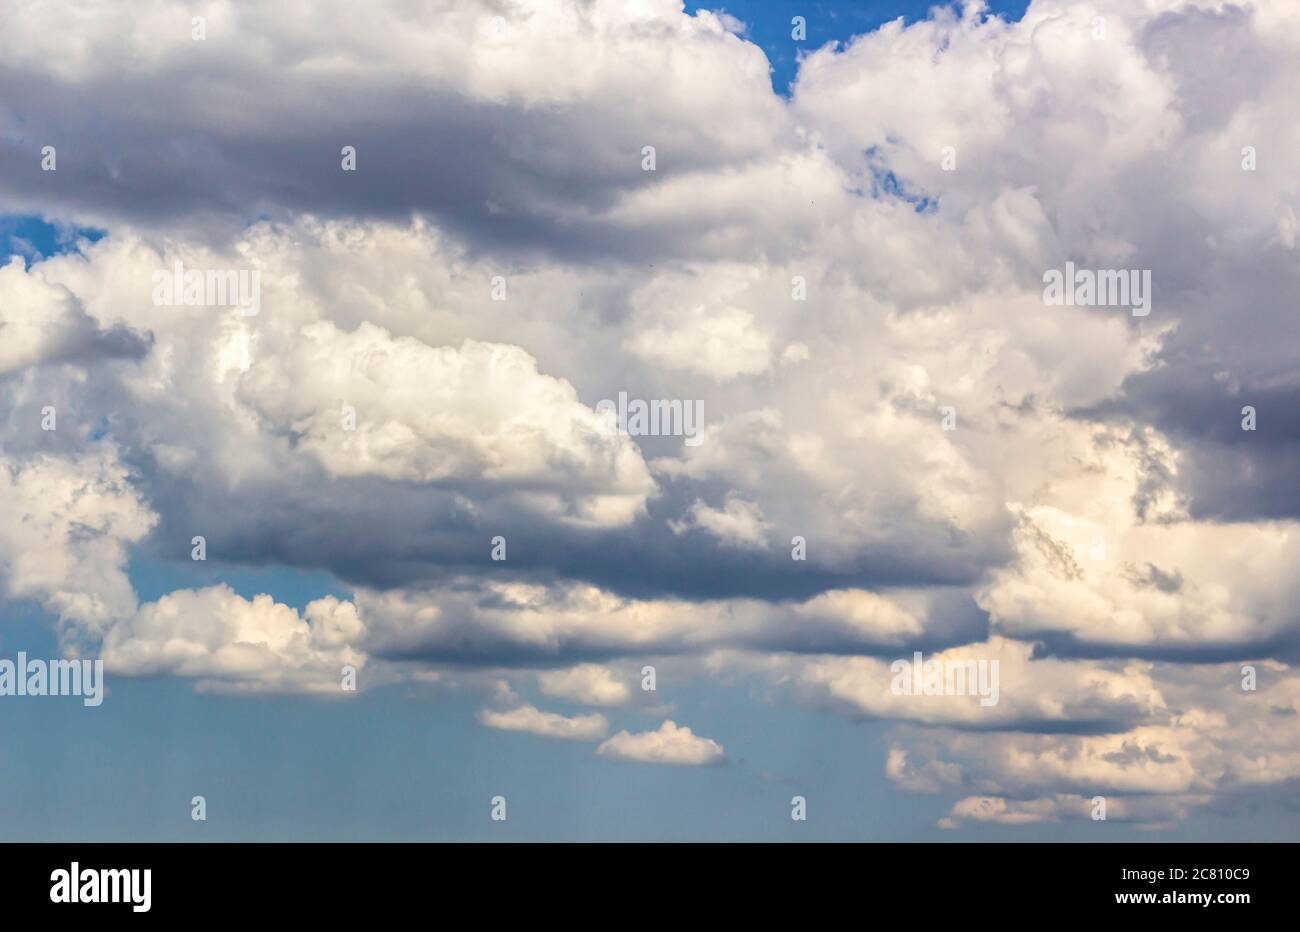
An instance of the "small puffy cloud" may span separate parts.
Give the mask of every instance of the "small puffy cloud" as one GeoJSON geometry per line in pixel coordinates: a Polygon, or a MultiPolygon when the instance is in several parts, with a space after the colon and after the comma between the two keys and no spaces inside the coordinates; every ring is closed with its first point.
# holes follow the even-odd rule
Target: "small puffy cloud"
{"type": "Polygon", "coordinates": [[[632,734],[624,729],[602,743],[595,752],[600,756],[614,759],[653,763],[696,766],[719,764],[725,760],[724,750],[716,741],[693,734],[690,728],[666,719],[657,731],[632,734]]]}
{"type": "Polygon", "coordinates": [[[617,706],[626,703],[631,696],[631,691],[627,684],[615,678],[608,667],[587,663],[565,669],[538,673],[538,685],[542,692],[547,695],[593,706],[617,706]]]}
{"type": "Polygon", "coordinates": [[[196,590],[178,590],[142,606],[136,616],[113,625],[104,636],[102,651],[106,669],[123,677],[169,675],[197,680],[201,689],[256,693],[303,692],[323,695],[342,694],[342,668],[347,665],[359,670],[366,662],[366,654],[356,646],[363,640],[364,627],[353,604],[330,596],[309,602],[302,614],[263,593],[247,600],[224,584],[196,590]]]}
{"type": "Polygon", "coordinates": [[[529,704],[506,711],[482,710],[479,715],[480,722],[489,727],[504,730],[526,732],[550,738],[587,741],[596,740],[604,736],[608,729],[607,719],[603,715],[593,714],[568,717],[555,713],[541,711],[529,704]]]}

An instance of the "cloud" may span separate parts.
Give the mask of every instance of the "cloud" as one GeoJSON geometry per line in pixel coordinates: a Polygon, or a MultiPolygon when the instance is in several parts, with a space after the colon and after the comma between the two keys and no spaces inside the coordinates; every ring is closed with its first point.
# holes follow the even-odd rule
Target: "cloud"
{"type": "Polygon", "coordinates": [[[836,591],[790,607],[753,600],[688,601],[627,599],[595,587],[510,583],[482,583],[458,580],[446,587],[356,591],[356,603],[367,625],[367,648],[371,654],[393,661],[456,663],[474,666],[551,666],[566,659],[592,661],[650,654],[698,654],[720,647],[824,653],[887,653],[909,644],[954,637],[956,630],[978,626],[978,611],[967,596],[904,590],[883,595],[857,591],[836,591]]]}
{"type": "Polygon", "coordinates": [[[1105,796],[1110,807],[1121,799],[1136,821],[1165,821],[1164,816],[1151,814],[1143,798],[1160,796],[1170,804],[1163,810],[1170,820],[1181,819],[1189,808],[1250,794],[1284,791],[1300,777],[1300,759],[1294,751],[1300,706],[1300,681],[1287,665],[1271,662],[1257,666],[1258,688],[1246,690],[1240,665],[1182,666],[1164,663],[1151,668],[1151,680],[1164,700],[1163,710],[1131,728],[1105,734],[1010,732],[977,736],[943,729],[910,732],[895,739],[888,756],[887,774],[900,787],[920,793],[974,792],[1009,799],[1039,798],[1062,793],[1084,797],[1105,796]]]}
{"type": "MultiPolygon", "coordinates": [[[[38,456],[23,461],[0,456],[0,497],[7,505],[0,513],[0,584],[8,598],[36,600],[61,620],[98,632],[113,621],[131,616],[136,609],[136,597],[125,571],[129,547],[147,534],[157,519],[129,483],[127,471],[111,450],[102,448],[77,458],[38,456]]],[[[30,413],[39,425],[39,411],[30,413]]]]}
{"type": "Polygon", "coordinates": [[[605,735],[609,724],[603,715],[595,714],[568,717],[555,713],[540,711],[529,704],[506,711],[482,710],[479,715],[479,721],[491,728],[513,731],[522,731],[546,737],[570,740],[596,740],[605,735]]]}
{"type": "Polygon", "coordinates": [[[50,285],[25,273],[23,260],[13,256],[7,265],[0,267],[0,377],[40,365],[94,358],[139,358],[148,351],[148,339],[119,325],[102,330],[67,289],[50,285]]]}
{"type": "Polygon", "coordinates": [[[1058,821],[1068,819],[1135,823],[1146,828],[1167,827],[1184,819],[1189,810],[1208,801],[1208,797],[1147,797],[1117,798],[1109,801],[1058,794],[1054,796],[1025,800],[1010,800],[998,797],[965,797],[957,801],[946,816],[937,823],[942,828],[957,828],[964,822],[992,823],[1015,826],[1058,821]]]}
{"type": "Polygon", "coordinates": [[[657,731],[632,734],[624,729],[597,746],[597,755],[620,760],[690,766],[702,766],[722,763],[725,759],[723,747],[713,740],[694,735],[690,729],[666,719],[657,731]]]}
{"type": "Polygon", "coordinates": [[[1192,514],[1221,518],[1295,517],[1298,503],[1282,477],[1294,473],[1299,436],[1287,402],[1298,386],[1274,336],[1284,324],[1296,283],[1294,224],[1297,194],[1278,164],[1242,170],[1246,153],[1290,151],[1299,137],[1285,87],[1297,55],[1295,12],[1281,1],[1211,10],[1175,0],[1147,9],[1121,3],[1075,4],[1037,0],[1016,25],[977,15],[942,15],[913,25],[889,24],[841,49],[825,47],[804,59],[794,91],[794,109],[819,130],[839,162],[871,159],[943,205],[940,213],[973,218],[1014,188],[1051,213],[1048,227],[987,215],[1022,248],[1002,251],[1005,262],[1034,255],[1026,271],[1057,267],[1068,257],[1094,267],[1151,269],[1157,297],[1152,319],[1136,329],[1169,323],[1150,364],[1127,374],[1122,389],[1092,411],[1153,424],[1178,440],[1189,461],[1178,482],[1192,497],[1192,514]],[[1278,419],[1265,434],[1242,435],[1239,408],[1248,402],[1263,405],[1278,419]],[[954,152],[956,170],[944,170],[944,149],[954,152]]]}
{"type": "Polygon", "coordinates": [[[103,640],[103,658],[108,672],[125,676],[173,676],[196,680],[199,688],[235,692],[302,692],[323,695],[347,695],[342,686],[344,665],[359,670],[366,664],[366,655],[353,646],[362,639],[364,627],[352,603],[328,597],[309,602],[302,614],[264,594],[246,600],[224,584],[196,590],[177,590],[141,607],[135,616],[111,626],[103,640]]]}
{"type": "Polygon", "coordinates": [[[631,691],[627,684],[616,678],[608,668],[595,664],[581,664],[565,669],[538,673],[538,686],[546,695],[594,706],[617,706],[626,703],[631,698],[631,691]]]}
{"type": "Polygon", "coordinates": [[[762,286],[766,283],[752,269],[710,268],[697,270],[694,275],[657,275],[633,296],[633,334],[626,343],[630,353],[662,369],[688,369],[716,382],[727,382],[742,376],[758,375],[768,369],[772,355],[771,335],[763,331],[753,314],[733,302],[771,299],[762,286]]]}
{"type": "Polygon", "coordinates": [[[1257,656],[1264,650],[1294,658],[1300,626],[1300,588],[1284,567],[1294,562],[1300,542],[1300,527],[1294,522],[1225,523],[1190,520],[1169,481],[1179,467],[1169,448],[1106,433],[1077,434],[1061,448],[1071,462],[1059,461],[1053,491],[1040,491],[1036,503],[1008,503],[1017,520],[1015,561],[993,571],[977,597],[996,631],[1029,640],[1042,639],[1058,652],[1099,656],[1117,655],[1216,660],[1257,656]]]}
{"type": "Polygon", "coordinates": [[[1145,664],[1133,664],[1124,668],[1033,657],[1033,645],[995,637],[989,641],[922,655],[922,664],[960,665],[964,678],[981,666],[988,672],[953,681],[963,693],[927,695],[896,685],[914,674],[914,656],[898,658],[908,665],[896,668],[891,661],[855,657],[819,658],[790,662],[783,674],[801,699],[828,706],[850,716],[896,720],[980,730],[1057,731],[1123,731],[1166,714],[1165,703],[1145,664]]]}
{"type": "Polygon", "coordinates": [[[268,433],[293,434],[297,449],[310,453],[334,476],[374,476],[429,485],[470,482],[519,488],[514,500],[521,506],[596,525],[629,523],[641,509],[655,487],[635,445],[626,436],[601,434],[596,413],[580,404],[568,383],[539,374],[534,360],[518,347],[466,341],[459,347],[430,347],[410,338],[397,338],[367,323],[349,335],[326,321],[303,327],[289,355],[261,356],[241,378],[237,396],[266,420],[268,433]]]}
{"type": "Polygon", "coordinates": [[[734,495],[728,495],[723,509],[713,509],[701,501],[696,501],[687,512],[684,521],[669,523],[675,533],[685,533],[692,528],[699,528],[715,537],[724,544],[739,547],[763,549],[766,543],[765,534],[773,527],[765,519],[759,507],[734,495]]]}
{"type": "Polygon", "coordinates": [[[218,218],[226,225],[242,224],[250,204],[283,211],[394,218],[418,209],[471,241],[509,248],[583,255],[636,254],[651,240],[656,251],[689,251],[684,217],[623,209],[623,202],[659,180],[746,162],[794,130],[771,88],[764,54],[727,31],[733,20],[708,12],[686,17],[677,2],[654,2],[622,10],[563,4],[384,7],[366,24],[347,23],[346,3],[292,4],[271,11],[235,5],[206,12],[206,39],[191,39],[191,8],[170,0],[152,5],[126,34],[81,15],[76,0],[64,0],[36,18],[15,13],[0,18],[5,83],[23,104],[4,113],[5,143],[0,149],[0,196],[9,202],[56,206],[91,212],[116,227],[124,221],[185,226],[197,217],[218,218]],[[59,186],[40,185],[39,147],[56,136],[60,145],[59,186]],[[356,146],[358,171],[341,183],[341,148],[356,146]],[[642,147],[662,149],[657,172],[641,171],[642,147]],[[73,40],[51,39],[51,23],[77,23],[73,40]],[[102,115],[95,127],[83,121],[74,100],[102,115]],[[275,99],[257,92],[273,81],[282,87],[275,99]],[[134,108],[123,102],[144,97],[156,107],[134,108]]]}
{"type": "MultiPolygon", "coordinates": [[[[86,383],[42,375],[51,392],[71,393],[83,417],[106,419],[160,512],[159,541],[185,541],[200,526],[230,559],[327,568],[350,582],[387,586],[445,577],[498,535],[507,536],[511,557],[497,572],[585,579],[628,594],[807,596],[831,588],[930,581],[969,582],[1000,550],[1001,509],[974,491],[984,482],[956,447],[909,459],[936,430],[920,416],[894,417],[888,449],[871,453],[871,429],[833,440],[814,429],[806,405],[796,404],[806,428],[792,437],[779,411],[751,409],[747,395],[717,406],[708,444],[650,462],[632,438],[595,431],[594,401],[628,387],[608,374],[585,389],[543,372],[543,360],[586,379],[609,369],[606,344],[587,312],[558,327],[530,327],[537,357],[514,345],[478,339],[514,322],[489,296],[490,267],[467,270],[450,250],[430,268],[423,250],[442,248],[426,226],[372,227],[304,220],[293,226],[255,225],[225,254],[192,245],[152,244],[134,232],[111,233],[80,256],[47,260],[22,273],[70,290],[101,325],[113,320],[153,336],[157,347],[127,372],[91,367],[86,383]],[[152,273],[180,261],[187,268],[240,268],[256,255],[264,310],[253,319],[223,308],[154,306],[148,298],[152,273]],[[696,502],[727,502],[729,496],[758,508],[780,541],[800,534],[813,541],[806,563],[792,562],[783,545],[764,554],[764,573],[754,573],[749,552],[719,553],[710,535],[676,534],[672,527],[710,518],[692,510],[696,502]],[[853,460],[887,453],[898,463],[870,489],[853,481],[853,460]],[[888,540],[868,513],[902,495],[888,540]],[[438,373],[447,395],[436,407],[423,401],[428,373],[438,373]],[[457,310],[428,318],[434,292],[449,294],[457,310]],[[371,260],[392,264],[389,274],[375,277],[371,260]],[[345,427],[345,404],[356,412],[355,430],[345,427]],[[430,528],[431,513],[456,516],[430,528]],[[257,513],[253,526],[238,516],[257,513]]],[[[542,285],[578,302],[581,280],[542,285]]],[[[867,411],[856,403],[851,411],[829,411],[827,424],[867,411]]],[[[31,443],[31,434],[15,432],[15,443],[31,443]]]]}

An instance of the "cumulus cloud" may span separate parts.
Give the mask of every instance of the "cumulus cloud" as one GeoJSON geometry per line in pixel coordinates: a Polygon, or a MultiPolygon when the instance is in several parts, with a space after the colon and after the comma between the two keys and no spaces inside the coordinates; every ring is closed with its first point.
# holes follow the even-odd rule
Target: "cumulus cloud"
{"type": "Polygon", "coordinates": [[[208,11],[205,42],[190,39],[191,9],[170,0],[152,5],[131,30],[112,29],[69,0],[39,16],[13,9],[0,18],[5,81],[23,105],[6,110],[0,164],[5,200],[33,204],[40,166],[27,156],[58,128],[65,151],[100,150],[113,157],[62,160],[58,190],[43,186],[45,209],[52,201],[113,220],[187,225],[196,215],[242,224],[248,206],[395,218],[420,209],[472,241],[580,255],[642,252],[648,239],[664,251],[681,251],[690,226],[677,211],[621,210],[623,201],[661,177],[684,176],[755,158],[794,128],[771,89],[765,56],[727,30],[735,21],[706,11],[686,17],[675,0],[619,6],[530,3],[513,6],[420,4],[385,8],[363,24],[348,22],[346,3],[293,3],[271,10],[239,5],[208,11]],[[648,126],[663,154],[656,175],[639,170],[648,126]],[[357,146],[359,170],[350,184],[338,184],[341,147],[357,146]],[[76,22],[76,39],[54,39],[52,24],[76,22]],[[148,110],[126,105],[143,92],[162,99],[148,110]],[[102,114],[96,127],[77,118],[83,104],[102,114]],[[282,88],[275,97],[258,92],[273,81],[282,88]]]}
{"type": "Polygon", "coordinates": [[[129,547],[147,534],[157,519],[130,484],[127,471],[111,450],[102,449],[74,459],[44,455],[20,462],[0,456],[0,500],[7,504],[0,512],[0,582],[9,598],[37,600],[58,618],[97,632],[113,622],[131,615],[136,610],[136,597],[125,570],[129,547]]]}
{"type": "Polygon", "coordinates": [[[1170,489],[1169,477],[1178,469],[1176,461],[1160,466],[1160,451],[1143,444],[1105,433],[1077,435],[1060,448],[1070,459],[1046,466],[1055,479],[1051,488],[1040,489],[1036,502],[1009,502],[1018,524],[1013,536],[1017,558],[993,571],[978,597],[997,631],[1028,639],[1042,638],[1063,652],[1217,659],[1255,656],[1265,649],[1293,658],[1300,629],[1300,587],[1285,567],[1295,562],[1300,544],[1300,526],[1295,522],[1222,523],[1190,520],[1170,489]]]}
{"type": "Polygon", "coordinates": [[[570,668],[539,673],[538,684],[542,692],[548,695],[592,706],[615,706],[625,704],[632,694],[629,686],[615,676],[609,668],[595,664],[580,664],[570,668]]]}
{"type": "Polygon", "coordinates": [[[570,740],[597,740],[606,734],[608,727],[607,719],[603,715],[593,714],[568,717],[555,713],[541,711],[529,704],[505,711],[481,710],[479,720],[486,726],[502,730],[526,732],[546,737],[570,740]]]}
{"type": "Polygon", "coordinates": [[[772,356],[771,335],[761,329],[754,315],[735,302],[765,299],[762,277],[753,270],[703,267],[686,276],[657,275],[633,297],[635,315],[632,321],[635,335],[628,339],[628,351],[662,369],[688,369],[716,382],[727,382],[742,376],[754,376],[767,370],[772,356]]]}
{"type": "MultiPolygon", "coordinates": [[[[1158,823],[1181,820],[1188,810],[1218,800],[1230,801],[1245,794],[1285,789],[1297,779],[1297,678],[1287,665],[1271,662],[1259,667],[1257,689],[1244,689],[1242,667],[1156,665],[1150,674],[1165,704],[1133,727],[1105,734],[1052,734],[1033,732],[1008,732],[978,737],[943,729],[899,738],[890,750],[886,772],[900,787],[917,792],[942,793],[974,790],[1000,800],[1042,799],[1060,793],[1091,799],[1100,794],[1134,821],[1158,823]]],[[[1061,813],[1051,804],[1038,816],[1055,818],[1078,810],[1061,813]]],[[[1003,803],[980,804],[980,812],[1002,812],[1003,803]]],[[[949,816],[953,823],[980,816],[959,811],[949,816]]],[[[1030,816],[1016,804],[1007,803],[1009,813],[1030,816]]]]}
{"type": "Polygon", "coordinates": [[[148,349],[148,339],[118,324],[103,331],[67,289],[51,285],[26,274],[23,260],[15,255],[0,271],[0,377],[48,363],[72,362],[97,356],[105,359],[117,357],[140,358],[148,349]]]}
{"type": "Polygon", "coordinates": [[[680,534],[697,527],[717,538],[721,543],[734,546],[762,549],[765,545],[765,534],[772,526],[765,520],[761,510],[758,506],[735,495],[728,495],[723,509],[712,508],[698,500],[687,510],[685,520],[670,522],[673,532],[680,534]]]}
{"type": "Polygon", "coordinates": [[[600,756],[620,760],[677,765],[698,766],[719,764],[725,760],[724,750],[717,742],[694,734],[689,727],[681,726],[670,720],[665,720],[658,730],[633,734],[625,730],[619,732],[599,745],[596,752],[600,756]]]}
{"type": "Polygon", "coordinates": [[[241,692],[304,692],[325,695],[346,695],[341,684],[344,665],[358,670],[367,662],[364,654],[353,646],[362,639],[363,625],[352,603],[328,597],[311,601],[301,613],[263,593],[246,600],[224,584],[197,590],[178,590],[140,607],[137,614],[110,627],[103,640],[103,658],[108,672],[130,676],[177,676],[196,680],[200,688],[241,692]]]}
{"type": "Polygon", "coordinates": [[[641,510],[654,485],[634,444],[626,436],[601,434],[596,413],[580,404],[570,385],[538,373],[535,361],[519,347],[466,341],[459,347],[432,348],[410,338],[398,339],[368,323],[348,335],[326,321],[303,327],[289,356],[261,356],[242,377],[237,395],[268,421],[269,433],[292,433],[298,449],[311,453],[331,474],[353,477],[370,475],[425,484],[477,482],[517,487],[519,503],[597,524],[626,524],[641,510]]]}
{"type": "Polygon", "coordinates": [[[915,658],[910,656],[893,661],[853,657],[811,659],[791,664],[785,675],[802,699],[824,704],[851,716],[889,719],[980,730],[1087,731],[1122,731],[1159,715],[1166,705],[1145,664],[1109,669],[1098,663],[1073,663],[1050,658],[1033,659],[1033,645],[995,637],[989,641],[922,656],[922,664],[936,663],[939,670],[960,666],[963,677],[951,676],[957,694],[919,694],[904,681],[914,675],[915,658]]]}

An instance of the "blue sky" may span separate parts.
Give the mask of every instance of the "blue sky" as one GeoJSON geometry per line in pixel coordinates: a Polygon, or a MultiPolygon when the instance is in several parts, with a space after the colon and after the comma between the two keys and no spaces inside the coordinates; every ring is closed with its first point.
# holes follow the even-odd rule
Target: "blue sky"
{"type": "Polygon", "coordinates": [[[472,0],[435,22],[396,7],[356,25],[324,8],[315,32],[272,6],[236,5],[191,39],[190,10],[172,1],[120,43],[55,0],[77,43],[49,48],[46,14],[0,12],[0,59],[13,61],[13,104],[0,114],[0,253],[24,258],[0,280],[0,657],[103,656],[109,673],[105,703],[0,696],[0,838],[15,840],[1289,840],[1300,825],[1300,589],[1291,572],[1300,550],[1300,390],[1292,357],[1295,221],[1293,47],[1261,38],[1300,27],[1281,5],[1214,13],[1172,0],[1161,17],[1120,0],[1096,0],[1107,27],[1062,0],[990,3],[987,17],[927,22],[928,3],[761,2],[632,8],[541,5],[496,26],[472,0]],[[969,694],[901,698],[889,664],[914,652],[1002,665],[1002,702],[986,709],[969,694]],[[1153,273],[1151,317],[1105,304],[1051,305],[1040,283],[1063,264],[1153,273]],[[622,394],[703,405],[702,443],[608,428],[597,403],[622,394]],[[159,299],[156,278],[176,268],[258,274],[258,315],[214,297],[159,299]],[[733,15],[770,64],[770,88],[745,48],[700,10],[733,15]],[[900,17],[908,27],[890,50],[850,41],[900,17]],[[820,55],[817,88],[791,98],[801,55],[820,55]],[[358,693],[335,689],[342,664],[361,665],[358,693]],[[645,663],[659,671],[653,695],[637,686],[645,663]],[[39,170],[46,143],[58,146],[58,170],[39,170]],[[1088,816],[1096,794],[1112,806],[1107,822],[1088,816]],[[508,820],[488,818],[493,796],[507,798],[508,820]],[[190,559],[193,534],[206,536],[207,560],[190,559]],[[807,822],[791,820],[791,797],[807,799],[807,822]],[[206,797],[207,821],[189,818],[193,796],[206,797]]]}
{"type": "MultiPolygon", "coordinates": [[[[800,55],[831,43],[847,43],[854,37],[874,30],[884,23],[901,18],[908,24],[926,18],[936,4],[919,0],[867,0],[851,3],[821,2],[801,2],[797,0],[739,0],[723,5],[688,2],[685,9],[692,12],[703,9],[727,12],[747,25],[745,37],[764,50],[772,69],[772,84],[776,92],[787,95],[797,73],[800,55]],[[791,21],[797,16],[805,17],[806,40],[793,41],[791,21]]],[[[993,0],[986,5],[989,14],[1012,20],[1020,19],[1028,5],[1028,0],[993,0]]]]}
{"type": "Polygon", "coordinates": [[[103,231],[92,228],[78,228],[36,215],[0,215],[0,254],[5,256],[20,255],[28,265],[39,259],[77,251],[79,240],[94,242],[103,236],[103,231]]]}

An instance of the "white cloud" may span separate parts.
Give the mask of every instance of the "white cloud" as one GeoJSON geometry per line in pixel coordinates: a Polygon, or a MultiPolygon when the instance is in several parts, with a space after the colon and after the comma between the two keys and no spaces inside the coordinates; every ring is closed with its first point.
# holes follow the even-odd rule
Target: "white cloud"
{"type": "Polygon", "coordinates": [[[0,376],[51,362],[74,361],[97,353],[104,356],[128,355],[143,351],[145,347],[140,337],[124,330],[102,332],[68,289],[47,283],[26,273],[22,259],[13,255],[7,265],[0,266],[0,376]]]}
{"type": "Polygon", "coordinates": [[[983,644],[970,644],[935,653],[922,651],[922,665],[934,661],[944,670],[953,665],[961,665],[963,678],[982,664],[985,673],[977,673],[968,680],[952,678],[960,694],[921,695],[899,679],[911,676],[916,664],[912,654],[896,658],[909,664],[894,670],[893,661],[862,657],[820,658],[789,662],[787,675],[795,691],[805,700],[827,705],[849,715],[990,730],[1010,728],[1122,728],[1149,721],[1165,711],[1165,703],[1145,664],[1133,663],[1125,667],[1087,662],[1067,662],[1051,658],[1032,659],[1033,645],[997,637],[983,644]]]}
{"type": "Polygon", "coordinates": [[[1135,821],[1164,822],[1164,816],[1148,812],[1142,799],[1153,795],[1172,801],[1164,813],[1172,820],[1182,819],[1187,808],[1271,787],[1284,788],[1300,777],[1300,755],[1295,751],[1300,734],[1300,681],[1285,664],[1257,664],[1258,690],[1243,690],[1240,664],[1185,667],[1161,663],[1153,668],[1150,676],[1166,705],[1142,724],[1102,734],[1037,733],[1009,731],[981,735],[943,730],[909,733],[893,742],[887,766],[889,777],[902,788],[927,793],[974,791],[982,795],[1022,799],[1065,793],[1083,797],[1106,796],[1109,811],[1121,800],[1135,821]]]}
{"type": "Polygon", "coordinates": [[[754,268],[700,267],[691,274],[682,275],[667,273],[656,275],[632,297],[635,314],[629,328],[634,334],[627,339],[627,350],[660,368],[690,370],[716,382],[727,382],[742,376],[756,375],[769,369],[773,350],[771,336],[762,328],[754,314],[739,305],[761,302],[766,312],[772,297],[754,268]]]}
{"type": "MultiPolygon", "coordinates": [[[[1022,825],[1065,820],[1097,820],[1103,811],[1096,799],[1057,793],[1053,796],[1022,800],[983,796],[965,797],[954,803],[950,811],[938,824],[942,828],[957,828],[964,822],[991,823],[1007,825],[1022,825]]],[[[1189,810],[1208,801],[1206,796],[1151,796],[1147,797],[1118,797],[1105,801],[1104,822],[1134,823],[1147,828],[1167,827],[1184,819],[1189,810]]]]}
{"type": "MultiPolygon", "coordinates": [[[[59,618],[96,631],[117,619],[130,616],[136,610],[136,598],[125,571],[129,546],[144,537],[156,522],[156,516],[141,500],[113,451],[103,446],[74,459],[44,455],[20,462],[0,456],[0,501],[7,503],[0,511],[0,582],[9,598],[36,599],[59,618]]],[[[30,429],[39,430],[40,411],[29,410],[30,429]]],[[[72,412],[64,411],[65,425],[72,412]]]]}
{"type": "Polygon", "coordinates": [[[311,601],[301,613],[263,593],[248,601],[224,584],[197,590],[178,590],[142,606],[136,616],[113,625],[103,639],[103,658],[108,672],[128,676],[168,675],[196,679],[200,687],[223,691],[264,692],[304,692],[322,695],[344,695],[342,667],[350,666],[359,671],[366,664],[366,655],[356,646],[363,640],[364,626],[352,603],[328,597],[311,601]]]}
{"type": "Polygon", "coordinates": [[[632,599],[593,587],[510,583],[476,583],[459,579],[444,587],[394,589],[384,592],[358,588],[354,597],[367,626],[369,648],[375,656],[448,662],[508,663],[551,662],[567,656],[622,656],[652,653],[701,653],[723,647],[799,651],[861,651],[896,646],[920,635],[929,626],[949,622],[953,606],[944,595],[904,589],[883,594],[841,589],[790,605],[775,605],[756,600],[712,600],[700,603],[674,599],[632,599]]]}
{"type": "Polygon", "coordinates": [[[666,719],[657,731],[633,734],[623,730],[604,741],[596,750],[597,755],[615,759],[651,763],[697,766],[718,764],[725,760],[724,750],[716,741],[693,734],[690,728],[666,719]]]}
{"type": "Polygon", "coordinates": [[[568,717],[555,713],[541,711],[530,705],[526,705],[506,711],[482,710],[479,715],[479,720],[489,727],[505,730],[526,732],[546,737],[570,740],[596,740],[604,736],[608,728],[608,723],[605,717],[599,714],[581,715],[568,717]]]}
{"type": "Polygon", "coordinates": [[[625,524],[636,516],[655,487],[635,445],[626,436],[601,434],[596,412],[580,404],[571,385],[538,373],[535,360],[518,347],[465,340],[459,348],[432,348],[410,338],[396,338],[369,323],[348,334],[326,321],[303,327],[288,354],[261,355],[241,379],[238,395],[268,421],[271,431],[293,431],[300,447],[320,460],[332,474],[353,477],[370,475],[425,483],[463,481],[526,487],[517,494],[523,504],[595,524],[625,524]],[[354,425],[344,420],[345,405],[355,411],[354,425]]]}
{"type": "Polygon", "coordinates": [[[1160,469],[1176,477],[1178,464],[1157,436],[1139,444],[1115,434],[1074,428],[1039,453],[1033,480],[1039,484],[1033,501],[1007,503],[1017,520],[1014,561],[993,571],[978,597],[999,633],[1028,638],[1058,635],[1087,646],[1105,646],[1117,651],[1139,647],[1169,656],[1255,650],[1300,627],[1300,581],[1285,569],[1300,557],[1300,526],[1295,522],[1226,523],[1191,520],[1170,494],[1168,480],[1152,483],[1152,455],[1160,469]]]}
{"type": "Polygon", "coordinates": [[[670,522],[670,526],[676,534],[686,533],[692,528],[700,528],[715,537],[723,544],[737,547],[763,549],[766,545],[766,534],[773,526],[764,519],[761,508],[733,494],[728,494],[723,509],[715,509],[698,500],[687,510],[685,520],[670,522]]]}
{"type": "Polygon", "coordinates": [[[609,668],[596,664],[587,663],[560,670],[538,673],[538,685],[542,692],[547,695],[593,706],[617,706],[626,703],[631,696],[631,691],[626,683],[616,678],[609,668]]]}

